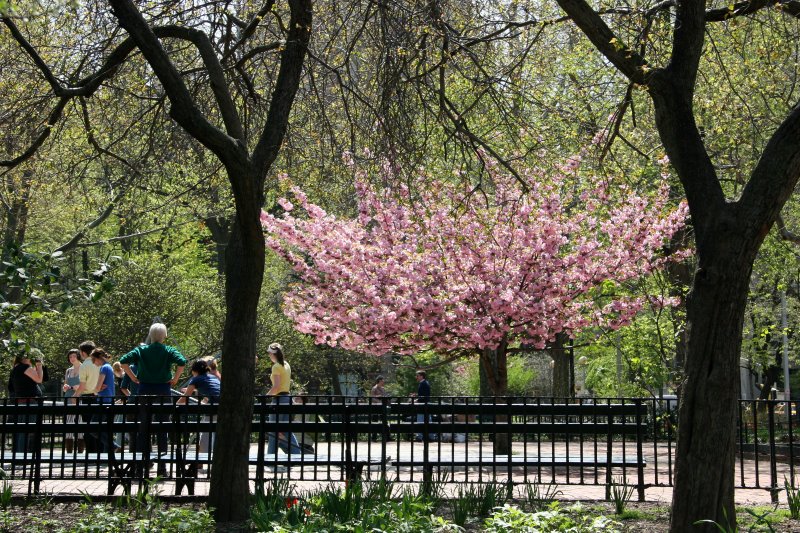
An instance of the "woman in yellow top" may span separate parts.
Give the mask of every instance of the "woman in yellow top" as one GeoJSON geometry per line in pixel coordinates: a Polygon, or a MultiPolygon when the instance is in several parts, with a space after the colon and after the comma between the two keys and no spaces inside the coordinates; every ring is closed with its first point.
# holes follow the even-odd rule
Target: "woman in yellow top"
{"type": "MultiPolygon", "coordinates": [[[[285,360],[281,345],[273,342],[268,348],[268,352],[273,363],[271,377],[272,386],[267,394],[274,397],[273,403],[277,405],[290,405],[292,402],[289,394],[291,381],[291,367],[285,360]]],[[[270,432],[268,444],[267,454],[277,454],[276,446],[288,454],[302,454],[303,452],[293,433],[278,433],[277,440],[274,432],[270,432]]],[[[288,413],[283,413],[278,416],[278,422],[288,422],[290,418],[288,413]]],[[[271,421],[275,421],[275,417],[271,417],[271,421]]]]}

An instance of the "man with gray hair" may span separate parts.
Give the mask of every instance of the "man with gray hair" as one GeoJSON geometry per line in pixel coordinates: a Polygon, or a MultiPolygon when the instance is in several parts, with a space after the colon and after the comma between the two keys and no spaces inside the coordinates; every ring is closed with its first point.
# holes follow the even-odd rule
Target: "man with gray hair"
{"type": "MultiPolygon", "coordinates": [[[[153,323],[150,328],[148,336],[148,344],[140,345],[123,356],[120,360],[121,366],[132,382],[138,385],[138,397],[147,396],[156,396],[165,397],[171,397],[171,390],[179,381],[188,360],[174,347],[165,345],[167,334],[167,327],[162,323],[153,323]],[[136,373],[132,372],[131,365],[136,365],[136,373]],[[175,366],[174,374],[171,369],[175,366]]],[[[168,447],[167,436],[166,432],[158,432],[157,437],[159,454],[166,453],[168,447]]],[[[143,441],[137,444],[137,451],[141,452],[149,448],[149,443],[143,441]]],[[[160,462],[157,475],[162,476],[166,475],[166,469],[164,464],[160,462]]],[[[164,416],[158,416],[155,421],[161,421],[164,416]]],[[[145,438],[140,431],[140,437],[145,438]]]]}

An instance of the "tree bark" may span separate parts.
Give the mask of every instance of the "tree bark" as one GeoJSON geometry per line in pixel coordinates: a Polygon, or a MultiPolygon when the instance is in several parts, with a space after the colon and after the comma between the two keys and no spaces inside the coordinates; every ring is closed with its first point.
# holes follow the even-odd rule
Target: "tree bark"
{"type": "MultiPolygon", "coordinates": [[[[698,268],[687,304],[687,327],[689,339],[686,366],[686,378],[681,388],[676,463],[676,474],[671,521],[671,532],[697,531],[696,521],[710,519],[722,524],[735,521],[734,492],[735,429],[740,376],[739,365],[742,332],[750,274],[752,268],[751,251],[744,245],[727,253],[718,255],[698,268]]],[[[714,526],[706,525],[699,530],[714,531],[714,526]]]]}
{"type": "Polygon", "coordinates": [[[255,196],[249,205],[237,206],[237,213],[226,252],[226,318],[223,339],[223,358],[226,382],[235,385],[223,387],[220,402],[220,412],[226,414],[218,418],[217,438],[215,443],[213,468],[214,480],[210,487],[209,502],[220,522],[243,521],[249,516],[250,491],[247,459],[250,453],[250,433],[255,389],[256,317],[264,269],[265,246],[258,216],[261,204],[260,196],[255,196]]]}

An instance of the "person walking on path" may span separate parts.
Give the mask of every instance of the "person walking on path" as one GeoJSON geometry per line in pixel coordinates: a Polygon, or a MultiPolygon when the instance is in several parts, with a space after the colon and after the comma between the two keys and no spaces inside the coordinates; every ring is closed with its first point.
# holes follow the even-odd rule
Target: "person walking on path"
{"type": "MultiPolygon", "coordinates": [[[[273,397],[274,405],[288,405],[292,403],[290,395],[291,375],[291,368],[284,356],[281,345],[277,343],[272,343],[267,350],[273,363],[271,377],[272,386],[266,394],[273,397]]],[[[280,447],[286,454],[302,454],[302,449],[299,445],[293,433],[282,433],[277,434],[270,432],[267,453],[272,455],[276,454],[276,447],[280,447]]],[[[287,412],[286,414],[279,414],[278,422],[288,422],[290,418],[287,412]]],[[[272,422],[276,420],[271,417],[272,422]]]]}
{"type": "MultiPolygon", "coordinates": [[[[63,389],[66,405],[74,405],[77,403],[74,397],[80,383],[79,373],[81,365],[80,353],[78,349],[72,348],[67,351],[67,358],[71,366],[66,370],[65,375],[63,389]]],[[[76,439],[82,442],[84,437],[82,432],[77,432],[65,436],[64,445],[66,453],[70,454],[73,453],[76,439]]],[[[74,424],[76,421],[76,416],[70,413],[66,418],[66,424],[74,424]]]]}
{"type": "MultiPolygon", "coordinates": [[[[120,360],[121,365],[125,373],[133,383],[138,385],[137,397],[157,396],[162,404],[165,397],[171,397],[171,390],[179,381],[187,362],[186,358],[174,347],[163,344],[167,337],[167,327],[161,323],[153,323],[150,328],[148,338],[151,343],[144,345],[139,345],[123,356],[120,360]],[[136,365],[137,370],[135,375],[130,365],[136,365]]],[[[168,450],[168,437],[166,432],[160,431],[157,434],[158,450],[159,454],[165,454],[168,450]]],[[[141,453],[150,448],[145,432],[140,431],[136,450],[141,453]]],[[[161,422],[168,421],[170,415],[162,413],[155,417],[154,421],[161,422]]],[[[162,477],[166,475],[166,469],[164,463],[159,463],[158,475],[162,477]]],[[[145,423],[146,419],[139,422],[145,423]]]]}

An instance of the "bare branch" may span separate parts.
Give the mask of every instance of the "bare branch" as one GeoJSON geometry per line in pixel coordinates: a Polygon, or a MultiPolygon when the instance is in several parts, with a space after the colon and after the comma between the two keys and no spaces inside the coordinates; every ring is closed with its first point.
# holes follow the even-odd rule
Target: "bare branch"
{"type": "Polygon", "coordinates": [[[232,45],[222,58],[222,62],[227,61],[237,49],[249,39],[255,32],[258,26],[266,15],[271,11],[275,3],[275,0],[268,0],[266,4],[260,9],[243,30],[237,42],[232,45]]]}

